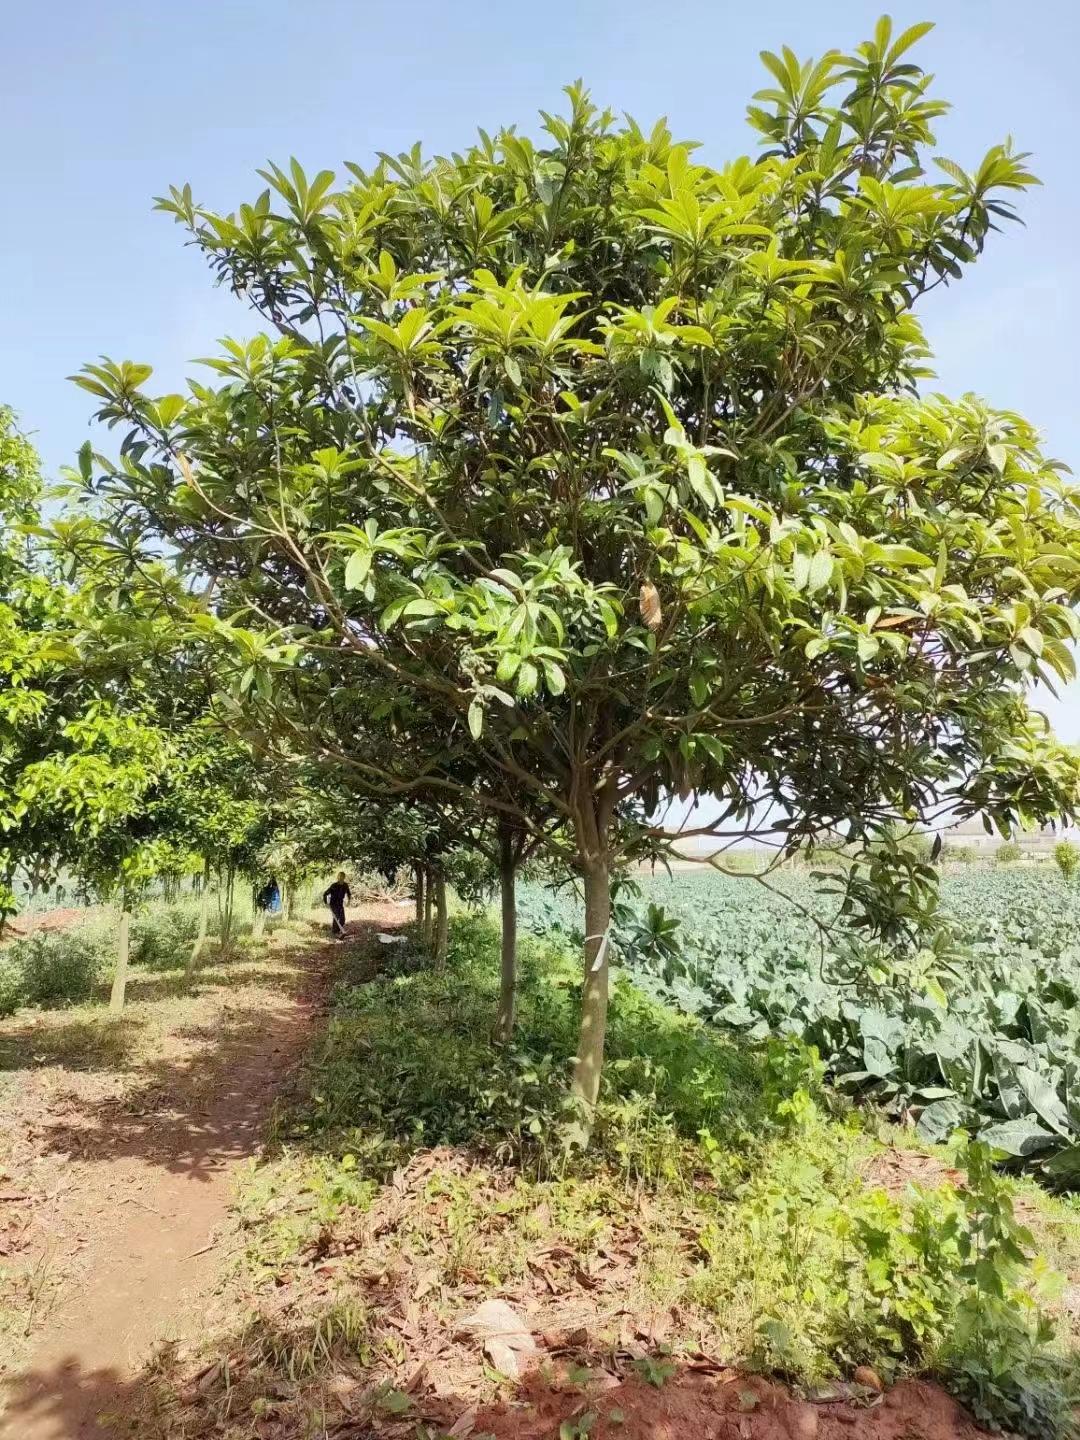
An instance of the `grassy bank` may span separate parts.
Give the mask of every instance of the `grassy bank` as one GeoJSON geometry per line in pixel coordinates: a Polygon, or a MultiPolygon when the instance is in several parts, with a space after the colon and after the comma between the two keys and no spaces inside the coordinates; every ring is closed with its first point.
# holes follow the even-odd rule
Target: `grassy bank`
{"type": "MultiPolygon", "coordinates": [[[[497,988],[497,937],[486,921],[462,916],[453,925],[450,964],[436,975],[410,945],[347,950],[326,1037],[313,1057],[303,1094],[278,1117],[273,1158],[253,1169],[240,1202],[245,1254],[237,1282],[252,1320],[225,1342],[230,1384],[208,1386],[195,1405],[206,1432],[266,1406],[286,1425],[348,1403],[349,1413],[419,1425],[440,1395],[473,1404],[512,1391],[461,1332],[461,1320],[483,1300],[498,1296],[524,1317],[546,1353],[595,1370],[619,1356],[657,1385],[686,1365],[735,1361],[816,1393],[874,1371],[886,1384],[907,1374],[936,1375],[980,1415],[1035,1437],[1066,1435],[1073,1382],[1067,1329],[1053,1336],[1054,1288],[1033,1256],[1037,1243],[1013,1211],[1014,1184],[994,1174],[981,1147],[964,1147],[947,1166],[937,1155],[880,1144],[867,1117],[825,1091],[815,1054],[795,1040],[753,1044],[670,1010],[621,980],[613,997],[607,1071],[590,1150],[568,1149],[567,1064],[575,1036],[576,967],[557,947],[534,941],[524,946],[519,1030],[512,1050],[501,1053],[490,1040],[497,988]]],[[[1058,1225],[1058,1260],[1073,1263],[1073,1232],[1058,1225]]],[[[1058,1201],[1052,1215],[1022,1206],[1043,1229],[1068,1215],[1058,1201]]]]}

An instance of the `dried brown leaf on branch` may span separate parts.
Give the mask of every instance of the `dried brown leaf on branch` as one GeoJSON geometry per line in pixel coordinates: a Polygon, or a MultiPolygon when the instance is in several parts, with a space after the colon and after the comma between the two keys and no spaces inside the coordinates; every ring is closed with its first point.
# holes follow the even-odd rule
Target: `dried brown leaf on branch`
{"type": "Polygon", "coordinates": [[[662,609],[659,595],[655,586],[650,581],[646,581],[641,584],[639,595],[639,606],[642,619],[649,630],[655,633],[660,627],[662,623],[662,609]]]}

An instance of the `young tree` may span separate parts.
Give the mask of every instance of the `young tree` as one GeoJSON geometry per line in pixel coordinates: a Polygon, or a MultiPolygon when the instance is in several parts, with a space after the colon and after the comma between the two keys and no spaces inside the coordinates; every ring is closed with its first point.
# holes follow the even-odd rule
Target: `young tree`
{"type": "MultiPolygon", "coordinates": [[[[886,19],[856,52],[801,64],[789,51],[764,57],[773,81],[749,112],[766,151],[713,169],[659,124],[649,132],[597,110],[575,85],[568,116],[545,116],[543,144],[507,129],[459,155],[426,161],[418,150],[336,176],[270,168],[264,193],[229,215],[196,204],[187,186],[161,201],[204,251],[217,277],[255,306],[268,331],[245,344],[227,340],[211,365],[220,383],[156,399],[146,393],[147,366],[103,362],[78,378],[127,436],[119,463],[98,460],[94,490],[124,537],[162,536],[186,568],[213,576],[257,687],[326,704],[382,683],[430,712],[492,782],[467,794],[524,826],[539,802],[572,832],[585,895],[585,979],[573,1090],[589,1108],[597,1097],[606,1028],[611,874],[633,847],[664,836],[653,816],[664,794],[717,797],[721,819],[698,827],[790,845],[832,826],[858,844],[895,818],[922,828],[944,812],[989,814],[1002,828],[1075,809],[1078,768],[1027,706],[1030,682],[1070,676],[1080,564],[1077,500],[1023,418],[976,401],[917,394],[928,353],[914,310],[928,292],[960,277],[1031,177],[1023,156],[996,145],[972,171],[937,156],[937,179],[924,169],[942,109],[909,52],[927,25],[894,36],[886,19]]],[[[849,904],[886,935],[917,919],[930,868],[888,851],[849,871],[849,904]]],[[[460,796],[453,770],[419,771],[406,752],[393,783],[460,796]]],[[[349,748],[353,767],[386,782],[360,731],[349,748]]]]}
{"type": "Polygon", "coordinates": [[[295,769],[298,755],[305,754],[318,762],[300,773],[321,793],[324,808],[319,819],[337,812],[334,801],[346,797],[352,825],[345,823],[322,858],[359,857],[359,844],[371,868],[381,868],[380,862],[414,868],[417,927],[427,940],[438,904],[437,867],[431,865],[432,855],[450,856],[455,883],[462,878],[462,856],[483,856],[498,879],[502,930],[500,999],[495,1030],[504,1042],[509,1040],[514,1024],[517,954],[515,886],[518,870],[541,846],[573,852],[548,805],[479,765],[471,738],[463,727],[447,728],[442,717],[386,683],[326,691],[306,684],[283,693],[256,689],[253,672],[242,702],[235,702],[234,723],[256,740],[277,737],[276,768],[295,769]]]}
{"type": "Polygon", "coordinates": [[[223,730],[211,711],[212,698],[202,683],[188,696],[190,709],[185,722],[175,735],[173,763],[154,812],[163,833],[201,858],[200,927],[186,967],[191,975],[207,940],[212,876],[216,872],[224,879],[219,889],[222,942],[227,942],[231,936],[236,876],[257,874],[259,850],[266,842],[271,799],[260,779],[258,763],[247,746],[223,730]]]}
{"type": "Polygon", "coordinates": [[[146,801],[159,774],[167,744],[137,687],[132,689],[127,656],[117,653],[112,636],[115,608],[101,608],[96,580],[72,584],[40,543],[37,506],[41,482],[36,453],[16,430],[10,411],[0,411],[0,519],[6,527],[0,550],[0,922],[15,909],[13,885],[18,872],[49,885],[62,868],[121,897],[116,997],[121,1004],[126,966],[127,895],[131,885],[144,879],[150,830],[145,817],[146,801]]]}
{"type": "Polygon", "coordinates": [[[1061,875],[1067,883],[1071,883],[1077,871],[1080,867],[1080,849],[1075,842],[1063,838],[1055,844],[1053,852],[1054,861],[1061,875]]]}

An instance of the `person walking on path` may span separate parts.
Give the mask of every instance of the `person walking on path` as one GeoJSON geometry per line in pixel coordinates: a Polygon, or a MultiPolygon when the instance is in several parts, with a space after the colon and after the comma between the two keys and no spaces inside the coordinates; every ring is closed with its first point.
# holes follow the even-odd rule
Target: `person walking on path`
{"type": "Polygon", "coordinates": [[[345,937],[345,903],[351,901],[351,891],[346,881],[345,872],[339,872],[336,880],[326,890],[323,895],[323,902],[329,906],[331,913],[331,936],[337,940],[345,937]]]}

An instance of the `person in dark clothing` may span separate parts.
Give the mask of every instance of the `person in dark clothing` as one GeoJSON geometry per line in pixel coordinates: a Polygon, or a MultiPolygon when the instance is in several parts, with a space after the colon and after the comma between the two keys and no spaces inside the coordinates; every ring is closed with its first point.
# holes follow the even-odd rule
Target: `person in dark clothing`
{"type": "Polygon", "coordinates": [[[336,881],[327,888],[323,895],[324,902],[329,906],[331,913],[331,933],[334,938],[343,938],[345,933],[345,903],[351,901],[351,891],[346,881],[345,872],[339,872],[336,881]]]}

